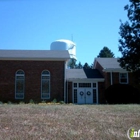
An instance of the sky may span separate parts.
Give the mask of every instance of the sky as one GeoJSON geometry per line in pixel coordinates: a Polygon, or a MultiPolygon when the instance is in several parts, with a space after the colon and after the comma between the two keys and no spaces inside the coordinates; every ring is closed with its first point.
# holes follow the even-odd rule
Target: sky
{"type": "Polygon", "coordinates": [[[129,0],[0,0],[0,49],[4,49],[17,50],[17,49],[24,50],[50,50],[50,45],[53,41],[61,39],[65,39],[72,40],[76,45],[76,52],[77,62],[92,64],[95,58],[103,47],[106,46],[115,54],[115,57],[121,57],[121,53],[118,51],[118,47],[119,43],[118,40],[120,37],[119,33],[120,22],[120,18],[123,22],[127,21],[127,11],[124,10],[124,5],[129,4],[129,0]]]}

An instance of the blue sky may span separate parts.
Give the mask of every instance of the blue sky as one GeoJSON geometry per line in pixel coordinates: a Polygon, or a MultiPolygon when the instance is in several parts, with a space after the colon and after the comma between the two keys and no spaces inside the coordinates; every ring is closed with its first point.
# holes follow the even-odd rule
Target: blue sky
{"type": "Polygon", "coordinates": [[[106,45],[115,55],[115,57],[120,57],[121,54],[118,50],[118,40],[120,37],[118,33],[120,24],[119,20],[121,19],[124,23],[127,19],[127,13],[124,9],[124,5],[129,4],[129,0],[0,0],[0,49],[14,49],[37,50],[49,50],[52,42],[59,39],[66,39],[71,40],[73,35],[73,40],[76,44],[76,55],[78,59],[77,61],[83,63],[88,62],[89,64],[93,63],[94,58],[98,55],[101,49],[106,45]]]}

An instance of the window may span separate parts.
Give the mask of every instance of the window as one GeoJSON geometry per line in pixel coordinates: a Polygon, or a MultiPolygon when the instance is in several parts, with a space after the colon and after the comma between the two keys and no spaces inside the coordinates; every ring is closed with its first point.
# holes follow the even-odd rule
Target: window
{"type": "Polygon", "coordinates": [[[44,70],[41,75],[41,99],[49,99],[50,97],[50,72],[46,70],[44,70]]]}
{"type": "Polygon", "coordinates": [[[93,88],[96,88],[96,83],[93,83],[93,88]]]}
{"type": "Polygon", "coordinates": [[[77,83],[74,83],[74,87],[76,88],[77,87],[77,83]]]}
{"type": "Polygon", "coordinates": [[[79,87],[91,87],[91,83],[79,83],[79,87]]]}
{"type": "Polygon", "coordinates": [[[24,99],[24,87],[25,79],[25,75],[23,70],[19,70],[16,72],[15,79],[15,98],[18,99],[24,99]]]}
{"type": "Polygon", "coordinates": [[[77,89],[74,89],[74,103],[77,103],[77,89]]]}
{"type": "Polygon", "coordinates": [[[120,83],[123,84],[127,84],[128,82],[128,74],[126,73],[120,73],[120,83]]]}

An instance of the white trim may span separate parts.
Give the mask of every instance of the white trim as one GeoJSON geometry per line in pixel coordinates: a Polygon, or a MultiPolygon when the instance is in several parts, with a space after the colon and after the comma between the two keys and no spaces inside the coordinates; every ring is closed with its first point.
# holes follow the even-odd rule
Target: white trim
{"type": "Polygon", "coordinates": [[[127,70],[120,68],[107,68],[103,69],[103,72],[129,72],[127,70]]]}
{"type": "Polygon", "coordinates": [[[49,99],[50,99],[50,89],[51,91],[50,87],[51,89],[50,84],[50,78],[51,76],[50,71],[46,70],[44,70],[41,72],[41,99],[49,99]],[[42,94],[42,76],[49,76],[49,79],[46,80],[49,81],[49,94],[48,92],[49,96],[48,98],[47,97],[43,98],[42,96],[43,92],[42,94]],[[44,71],[48,71],[50,73],[48,74],[42,74],[44,71]]]}
{"type": "Polygon", "coordinates": [[[84,83],[89,82],[104,82],[106,80],[103,78],[96,78],[98,79],[94,78],[95,79],[91,78],[84,78],[80,79],[79,77],[79,79],[75,78],[70,78],[68,79],[67,80],[67,81],[72,82],[79,82],[83,81],[84,83]]]}

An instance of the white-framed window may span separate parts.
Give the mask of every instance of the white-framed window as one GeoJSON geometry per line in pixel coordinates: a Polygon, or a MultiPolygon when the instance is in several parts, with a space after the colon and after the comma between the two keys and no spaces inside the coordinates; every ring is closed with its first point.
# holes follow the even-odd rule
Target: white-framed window
{"type": "Polygon", "coordinates": [[[79,83],[79,87],[91,87],[91,83],[79,83]]]}
{"type": "Polygon", "coordinates": [[[25,74],[23,70],[18,70],[15,75],[15,99],[24,99],[24,95],[25,81],[25,74]]]}
{"type": "Polygon", "coordinates": [[[48,70],[44,70],[43,72],[42,70],[41,77],[41,99],[49,99],[50,97],[50,72],[48,70]]]}
{"type": "Polygon", "coordinates": [[[119,80],[121,84],[128,84],[128,73],[119,73],[119,80]]]}

